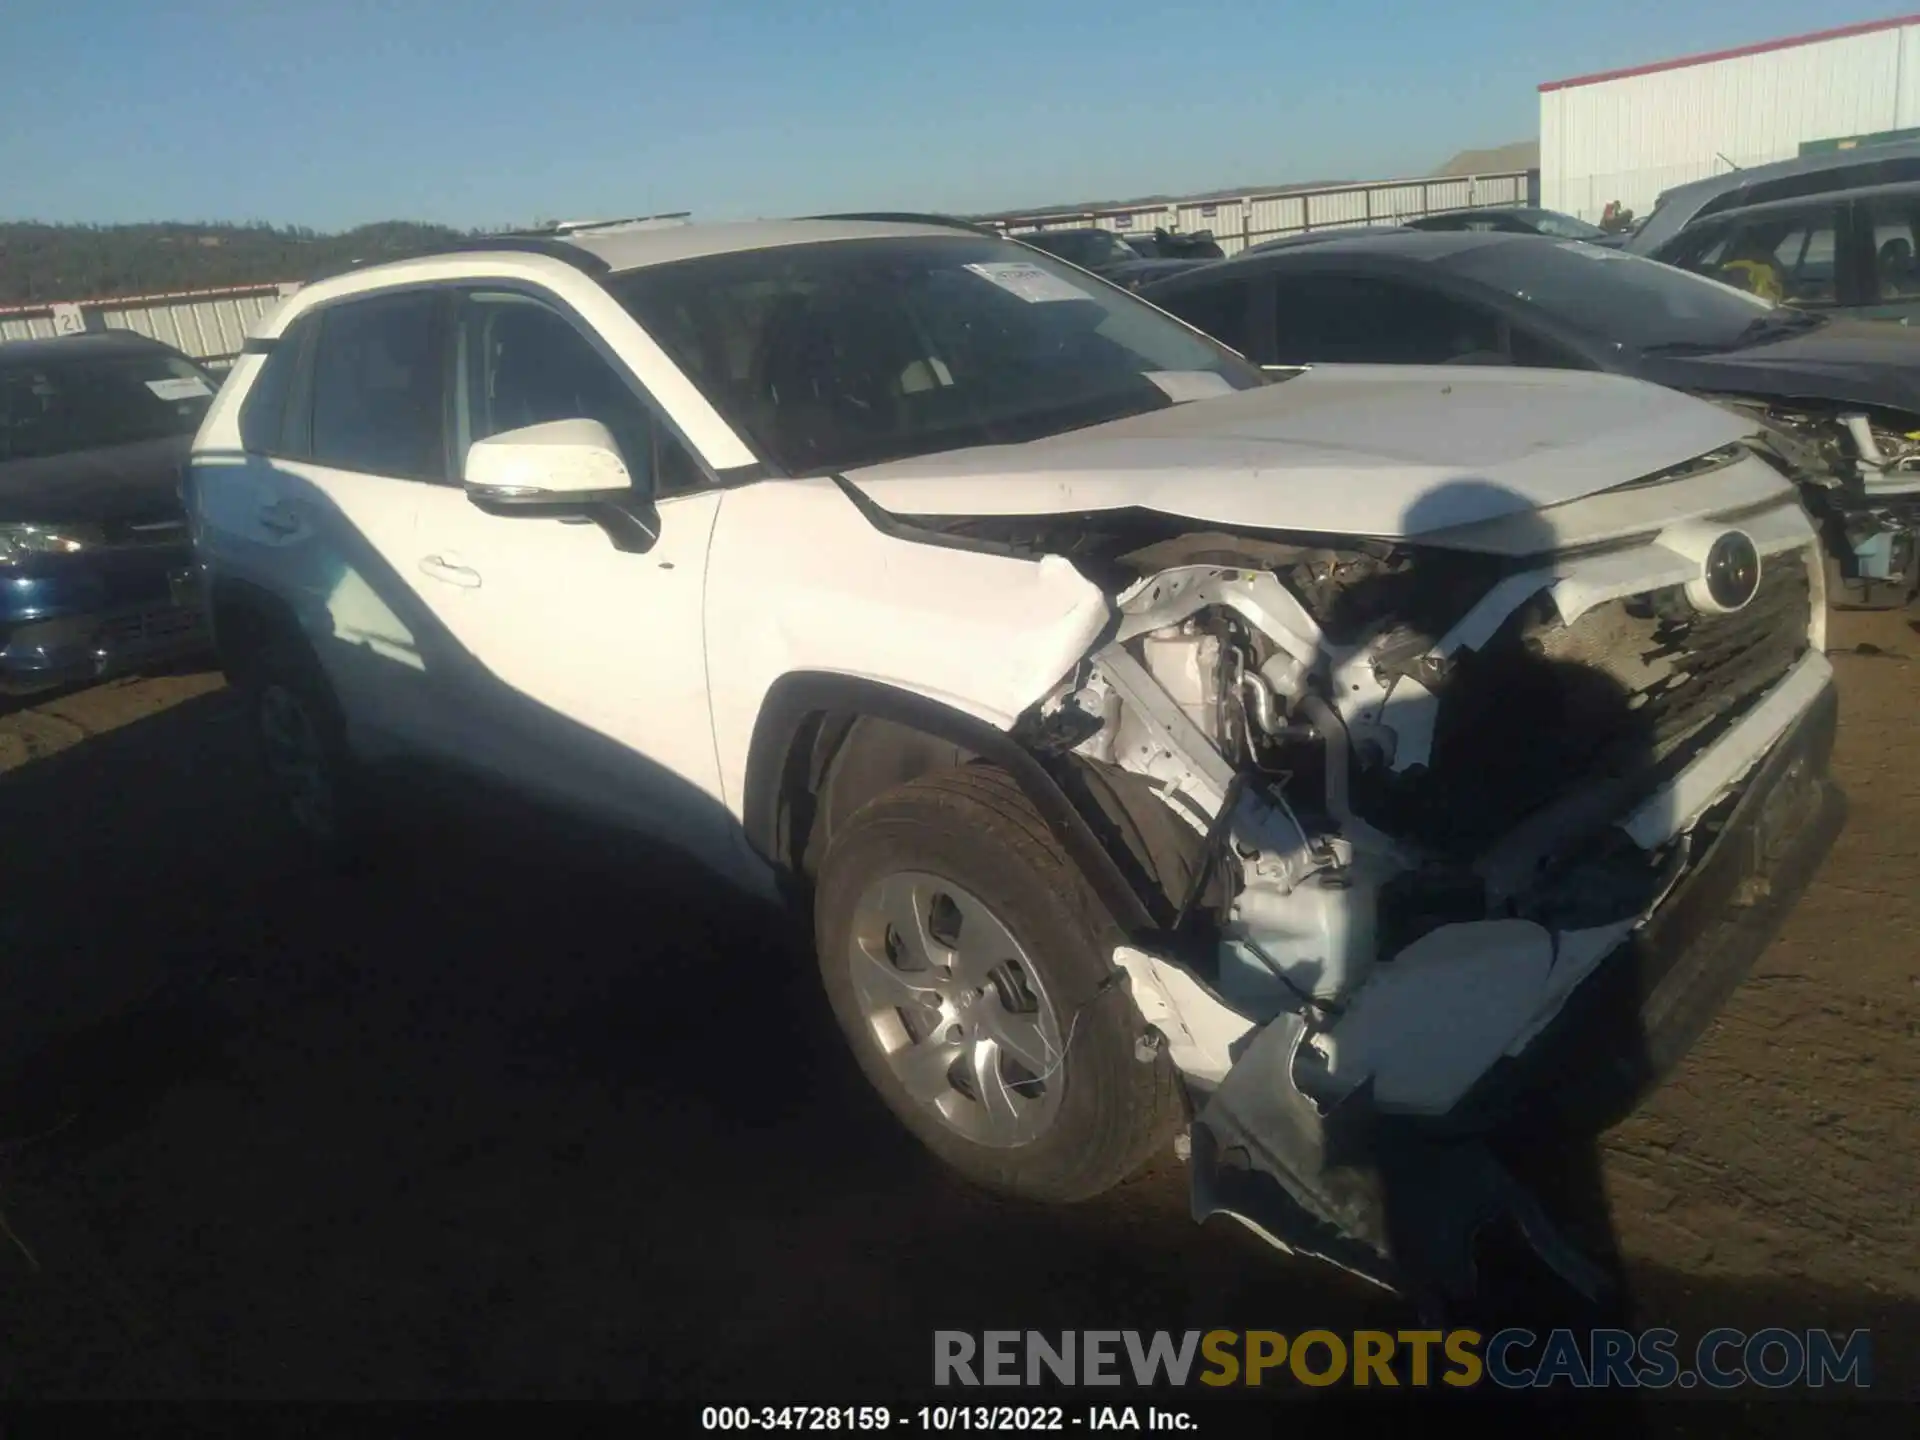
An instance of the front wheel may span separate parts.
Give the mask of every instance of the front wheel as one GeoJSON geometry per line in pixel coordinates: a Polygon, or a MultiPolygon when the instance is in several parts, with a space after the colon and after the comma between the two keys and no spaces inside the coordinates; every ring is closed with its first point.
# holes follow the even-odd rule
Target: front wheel
{"type": "Polygon", "coordinates": [[[311,656],[297,645],[283,643],[270,646],[250,661],[242,690],[257,753],[280,813],[304,847],[320,862],[334,868],[347,868],[366,856],[372,831],[369,802],[361,772],[348,746],[344,721],[330,685],[311,656]]]}
{"type": "Polygon", "coordinates": [[[1089,1198],[1124,1180],[1170,1140],[1184,1117],[1176,1076],[1162,1052],[1140,1045],[1147,1029],[1116,979],[1111,954],[1120,937],[1112,921],[1011,777],[994,767],[970,765],[926,776],[890,790],[862,807],[835,835],[821,866],[815,908],[817,954],[828,999],[868,1079],[900,1120],[943,1162],[979,1185],[1028,1198],[1068,1202],[1089,1198]]]}

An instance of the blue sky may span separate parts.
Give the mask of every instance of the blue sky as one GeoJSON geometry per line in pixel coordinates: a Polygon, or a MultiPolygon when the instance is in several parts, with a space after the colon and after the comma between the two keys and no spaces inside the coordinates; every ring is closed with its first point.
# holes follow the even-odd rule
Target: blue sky
{"type": "Polygon", "coordinates": [[[390,217],[479,225],[689,209],[707,219],[857,208],[976,210],[1226,186],[1426,173],[1457,150],[1534,136],[1540,81],[1901,13],[1899,6],[1820,13],[1788,0],[1608,0],[1605,4],[1327,0],[1311,5],[1212,0],[844,0],[384,0],[0,0],[0,217],[105,222],[152,219],[267,220],[329,229],[390,217]]]}

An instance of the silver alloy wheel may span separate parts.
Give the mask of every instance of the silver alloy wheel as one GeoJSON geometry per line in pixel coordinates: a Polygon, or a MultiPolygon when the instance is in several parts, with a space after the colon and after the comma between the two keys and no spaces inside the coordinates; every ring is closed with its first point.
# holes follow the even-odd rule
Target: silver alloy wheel
{"type": "Polygon", "coordinates": [[[335,815],[326,754],[320,731],[305,700],[286,686],[269,682],[260,693],[257,715],[267,768],[298,826],[322,839],[332,834],[335,815]]]}
{"type": "Polygon", "coordinates": [[[1031,1143],[1047,1131],[1057,1114],[1063,1083],[1064,1044],[1055,1008],[1021,945],[983,901],[955,883],[923,872],[894,872],[873,882],[855,907],[848,956],[855,995],[871,1033],[906,1092],[966,1138],[987,1147],[1012,1148],[1031,1143]]]}

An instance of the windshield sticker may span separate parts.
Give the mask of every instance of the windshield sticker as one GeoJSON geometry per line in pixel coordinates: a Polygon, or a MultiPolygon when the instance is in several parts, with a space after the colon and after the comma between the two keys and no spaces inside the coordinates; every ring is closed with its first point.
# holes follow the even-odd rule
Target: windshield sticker
{"type": "Polygon", "coordinates": [[[1219,397],[1233,392],[1233,387],[1223,376],[1209,371],[1159,371],[1144,373],[1144,377],[1158,387],[1176,404],[1219,397]]]}
{"type": "Polygon", "coordinates": [[[205,381],[197,377],[185,377],[146,381],[146,386],[156,397],[164,401],[178,401],[209,396],[213,393],[205,381]]]}
{"type": "Polygon", "coordinates": [[[969,264],[965,268],[1029,303],[1090,299],[1089,294],[1070,282],[1032,264],[1024,262],[981,262],[969,264]]]}

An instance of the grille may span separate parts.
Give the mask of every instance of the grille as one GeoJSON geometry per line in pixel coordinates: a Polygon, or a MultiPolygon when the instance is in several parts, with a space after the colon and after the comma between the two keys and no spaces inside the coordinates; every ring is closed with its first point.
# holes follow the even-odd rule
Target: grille
{"type": "Polygon", "coordinates": [[[97,649],[113,652],[195,638],[204,628],[204,619],[197,611],[167,606],[147,608],[113,617],[103,622],[96,632],[94,644],[97,649]]]}
{"type": "Polygon", "coordinates": [[[1786,673],[1806,650],[1812,590],[1804,557],[1786,554],[1766,562],[1755,598],[1739,613],[1721,616],[1699,614],[1677,588],[1607,602],[1564,626],[1544,594],[1516,615],[1478,652],[1463,653],[1442,689],[1429,766],[1396,779],[1371,772],[1363,808],[1376,822],[1456,859],[1475,855],[1541,805],[1586,782],[1618,778],[1637,790],[1650,790],[1714,741],[1786,673]]]}

